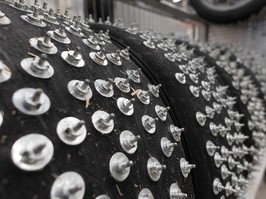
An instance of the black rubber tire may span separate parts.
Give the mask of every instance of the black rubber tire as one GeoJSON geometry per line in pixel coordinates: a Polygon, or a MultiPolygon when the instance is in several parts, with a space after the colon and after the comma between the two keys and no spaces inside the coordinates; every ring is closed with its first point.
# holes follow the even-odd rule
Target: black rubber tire
{"type": "MultiPolygon", "coordinates": [[[[196,98],[192,96],[189,90],[184,88],[189,85],[193,85],[193,83],[188,77],[185,85],[179,83],[173,74],[180,72],[179,65],[186,64],[186,61],[177,62],[173,63],[169,61],[163,56],[160,56],[163,54],[162,50],[158,48],[154,49],[144,48],[143,41],[139,39],[139,35],[130,34],[119,28],[98,24],[90,24],[93,29],[106,31],[108,28],[110,31],[110,35],[113,41],[114,42],[124,47],[126,46],[130,46],[131,52],[134,57],[142,61],[143,69],[146,73],[150,74],[155,81],[159,82],[163,85],[162,90],[166,97],[169,101],[169,105],[173,111],[181,126],[185,127],[186,131],[182,135],[182,140],[188,152],[188,160],[198,166],[191,171],[194,187],[195,197],[196,199],[209,198],[220,198],[221,194],[216,196],[213,192],[213,180],[221,173],[220,168],[216,167],[213,161],[213,157],[208,156],[206,149],[206,142],[210,140],[214,141],[217,145],[230,147],[226,141],[226,140],[221,137],[213,137],[211,133],[208,125],[201,127],[195,119],[195,113],[199,111],[203,112],[206,105],[210,106],[214,102],[212,98],[210,102],[206,102],[203,97],[196,98]]],[[[208,53],[204,53],[197,49],[196,48],[191,59],[198,57],[198,56],[205,57],[206,64],[206,68],[215,67],[217,74],[215,86],[222,85],[229,85],[228,94],[232,96],[236,97],[236,102],[235,109],[245,115],[241,120],[241,122],[245,123],[246,128],[242,128],[242,133],[251,137],[251,133],[247,127],[248,119],[250,115],[240,100],[241,92],[232,86],[232,76],[223,69],[216,65],[215,60],[209,57],[208,53]]],[[[227,114],[224,111],[214,117],[212,121],[215,123],[223,121],[227,114]]],[[[253,76],[253,74],[243,66],[239,64],[239,67],[245,70],[245,74],[253,76]]],[[[253,144],[252,139],[245,140],[245,144],[249,147],[253,144]]],[[[207,76],[205,72],[200,75],[201,80],[207,76]]],[[[253,160],[251,156],[244,156],[249,161],[253,160]]],[[[232,195],[225,198],[235,199],[237,197],[232,195]]],[[[189,49],[193,49],[195,47],[187,44],[189,49]]],[[[242,174],[247,177],[247,171],[242,174]]],[[[182,42],[177,42],[177,45],[181,45],[182,42]]],[[[232,57],[232,61],[237,58],[232,57]]]]}
{"type": "Polygon", "coordinates": [[[266,1],[257,0],[253,0],[240,8],[228,10],[226,11],[221,11],[209,8],[201,1],[203,0],[191,0],[191,3],[200,16],[204,18],[213,22],[220,23],[227,23],[236,21],[244,19],[248,17],[252,14],[259,11],[262,7],[266,5],[266,1]]]}

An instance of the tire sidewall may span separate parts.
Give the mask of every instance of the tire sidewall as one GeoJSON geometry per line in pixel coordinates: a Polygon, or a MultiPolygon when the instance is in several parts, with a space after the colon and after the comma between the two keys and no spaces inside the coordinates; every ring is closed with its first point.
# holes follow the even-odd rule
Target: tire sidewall
{"type": "Polygon", "coordinates": [[[215,10],[208,7],[203,3],[202,4],[202,0],[190,0],[192,5],[198,13],[201,16],[211,21],[216,22],[230,22],[239,20],[244,19],[251,15],[251,14],[260,10],[265,4],[266,6],[266,2],[262,0],[253,0],[250,2],[239,8],[233,9],[226,11],[215,10]]]}

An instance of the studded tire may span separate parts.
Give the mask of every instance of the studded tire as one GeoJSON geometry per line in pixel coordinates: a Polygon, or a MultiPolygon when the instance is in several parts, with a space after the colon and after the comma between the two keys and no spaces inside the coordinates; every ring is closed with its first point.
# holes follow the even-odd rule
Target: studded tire
{"type": "MultiPolygon", "coordinates": [[[[236,198],[241,194],[254,159],[250,156],[261,148],[264,143],[254,144],[251,130],[247,128],[248,120],[256,113],[248,111],[245,105],[241,104],[241,90],[235,91],[232,85],[233,74],[228,74],[210,57],[193,46],[177,44],[172,39],[164,40],[157,35],[151,35],[147,32],[142,33],[131,28],[123,29],[108,25],[82,23],[78,17],[70,19],[67,14],[49,12],[35,5],[27,6],[17,3],[0,3],[0,9],[12,23],[0,26],[1,45],[0,50],[0,96],[4,96],[0,103],[0,198],[7,199],[26,198],[51,199],[72,197],[76,199],[89,198],[129,198],[185,198],[236,198]],[[211,121],[215,126],[221,125],[221,131],[213,132],[210,128],[211,121]],[[230,170],[229,156],[241,166],[233,165],[230,170]],[[178,78],[182,73],[185,80],[178,78]],[[43,16],[45,20],[37,20],[43,16]],[[156,48],[151,49],[152,43],[156,48]],[[255,152],[251,147],[255,145],[255,152]]],[[[260,109],[262,105],[257,96],[249,96],[248,100],[256,100],[260,109]]],[[[250,91],[254,91],[259,84],[249,87],[250,91]]],[[[264,123],[264,115],[259,122],[264,123]]],[[[257,129],[264,133],[263,129],[257,129]]]]}

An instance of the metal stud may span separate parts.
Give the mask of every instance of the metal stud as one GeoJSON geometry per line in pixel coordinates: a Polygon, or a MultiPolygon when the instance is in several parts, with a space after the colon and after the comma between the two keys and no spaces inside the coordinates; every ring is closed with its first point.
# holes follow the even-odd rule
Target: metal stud
{"type": "MultiPolygon", "coordinates": [[[[230,130],[230,128],[226,128],[222,125],[219,125],[219,129],[220,127],[219,132],[222,137],[224,137],[226,134],[227,136],[227,134],[230,130]]],[[[238,137],[236,136],[230,137],[230,135],[226,137],[226,138],[229,143],[232,139],[232,142],[235,142],[238,137]]],[[[231,145],[230,142],[229,145],[231,145]]]]}
{"type": "Polygon", "coordinates": [[[185,74],[189,74],[189,70],[187,66],[185,65],[178,65],[179,69],[185,74]]]}
{"type": "Polygon", "coordinates": [[[227,161],[227,159],[222,157],[218,152],[215,152],[214,156],[214,160],[216,167],[220,168],[219,167],[223,164],[223,162],[227,161]]]}
{"type": "Polygon", "coordinates": [[[201,85],[200,87],[197,87],[192,85],[189,87],[191,93],[194,95],[192,96],[199,97],[201,85]]]}
{"type": "Polygon", "coordinates": [[[57,18],[61,18],[61,12],[60,8],[57,8],[56,13],[55,11],[55,15],[57,18]]]}
{"type": "Polygon", "coordinates": [[[148,105],[150,102],[150,97],[149,93],[151,92],[147,91],[144,91],[140,89],[139,89],[137,93],[137,97],[143,104],[148,105]]]}
{"type": "Polygon", "coordinates": [[[221,151],[222,157],[228,158],[227,157],[234,154],[233,153],[233,152],[228,150],[225,146],[223,146],[221,147],[221,151]]]}
{"type": "Polygon", "coordinates": [[[130,161],[125,154],[124,154],[120,152],[116,152],[111,158],[109,164],[109,169],[111,174],[114,179],[120,182],[124,181],[128,176],[130,172],[130,169],[133,165],[133,161],[130,161]]]}
{"type": "Polygon", "coordinates": [[[215,195],[218,195],[224,188],[224,187],[218,178],[215,178],[213,182],[213,191],[215,195]]]}
{"type": "Polygon", "coordinates": [[[215,102],[213,102],[213,107],[218,115],[219,114],[220,114],[222,110],[222,105],[219,104],[215,102]]]}
{"type": "Polygon", "coordinates": [[[224,95],[225,95],[227,90],[229,87],[230,86],[218,86],[217,88],[216,86],[216,91],[221,94],[224,95]]]}
{"type": "Polygon", "coordinates": [[[101,17],[99,17],[98,22],[98,24],[103,24],[103,21],[101,17]]]}
{"type": "Polygon", "coordinates": [[[111,199],[109,196],[105,195],[100,195],[95,198],[96,199],[111,199]]]}
{"type": "Polygon", "coordinates": [[[189,76],[192,81],[196,84],[198,83],[199,77],[198,79],[199,73],[196,74],[190,73],[189,76]]]}
{"type": "Polygon", "coordinates": [[[162,42],[158,44],[157,43],[157,47],[163,50],[164,51],[168,51],[167,45],[165,40],[162,40],[162,42]]]}
{"type": "Polygon", "coordinates": [[[76,21],[74,21],[74,23],[68,27],[66,27],[66,30],[71,33],[79,37],[83,37],[84,35],[82,32],[81,28],[80,27],[80,22],[76,21]]]}
{"type": "Polygon", "coordinates": [[[196,118],[198,122],[201,126],[204,126],[206,122],[207,116],[203,114],[200,112],[196,112],[196,118]]]}
{"type": "Polygon", "coordinates": [[[230,183],[231,182],[227,182],[225,188],[224,189],[226,193],[226,195],[227,197],[234,193],[236,193],[238,192],[234,189],[232,187],[230,183]]]}
{"type": "Polygon", "coordinates": [[[99,45],[103,45],[102,46],[106,44],[105,42],[105,38],[104,34],[102,30],[101,29],[98,33],[97,35],[96,33],[97,40],[99,45]]]}
{"type": "MultiPolygon", "coordinates": [[[[193,59],[187,63],[187,66],[190,72],[194,74],[196,74],[197,66],[198,65],[195,61],[195,59],[193,59]]],[[[197,78],[196,76],[195,81],[197,78]]]]}
{"type": "Polygon", "coordinates": [[[231,170],[236,166],[241,163],[239,162],[234,160],[232,156],[229,156],[228,159],[228,165],[231,170]]]}
{"type": "Polygon", "coordinates": [[[155,49],[155,45],[152,39],[153,38],[149,38],[149,39],[143,42],[143,44],[147,47],[151,49],[155,49]]]}
{"type": "Polygon", "coordinates": [[[13,145],[11,151],[11,157],[14,164],[19,168],[26,171],[35,171],[43,169],[51,160],[53,156],[54,152],[54,148],[52,142],[46,136],[39,134],[29,134],[19,138],[13,145]]]}
{"type": "Polygon", "coordinates": [[[217,136],[217,134],[218,134],[221,127],[220,126],[215,124],[212,122],[210,122],[209,127],[211,132],[213,136],[217,136]]]}
{"type": "Polygon", "coordinates": [[[62,142],[63,142],[68,145],[78,145],[84,141],[86,137],[87,131],[85,126],[85,122],[74,117],[67,117],[63,119],[59,121],[59,122],[57,125],[57,134],[62,142]]]}
{"type": "Polygon", "coordinates": [[[239,164],[240,165],[235,166],[237,167],[237,172],[240,173],[244,171],[248,171],[248,168],[244,166],[239,164]]]}
{"type": "Polygon", "coordinates": [[[155,111],[159,119],[163,121],[166,121],[167,117],[167,114],[170,109],[170,107],[164,107],[157,105],[155,107],[155,111]]]}
{"type": "Polygon", "coordinates": [[[185,178],[187,178],[189,173],[190,173],[191,169],[196,168],[196,165],[194,164],[189,164],[188,161],[187,161],[183,158],[181,158],[180,161],[180,166],[182,174],[185,178]]]}
{"type": "Polygon", "coordinates": [[[138,32],[138,28],[139,30],[138,25],[139,24],[133,23],[129,26],[131,27],[126,28],[125,31],[132,34],[137,34],[138,32]]]}
{"type": "Polygon", "coordinates": [[[221,94],[217,93],[219,92],[212,91],[212,94],[214,98],[217,102],[221,102],[221,104],[225,107],[226,107],[225,100],[224,98],[223,100],[221,94]]]}
{"type": "Polygon", "coordinates": [[[251,132],[255,127],[255,124],[251,121],[249,119],[248,123],[248,127],[251,132]]]}
{"type": "Polygon", "coordinates": [[[61,53],[61,57],[69,64],[75,67],[84,67],[85,63],[85,61],[83,60],[80,47],[78,47],[74,50],[64,51],[61,53]]]}
{"type": "Polygon", "coordinates": [[[171,143],[171,141],[165,137],[162,138],[160,144],[161,142],[161,148],[165,156],[170,157],[172,154],[174,147],[175,146],[177,146],[177,143],[171,143]]]}
{"type": "Polygon", "coordinates": [[[117,105],[120,111],[124,114],[128,116],[132,115],[134,112],[134,108],[133,103],[135,100],[134,98],[130,99],[131,100],[121,97],[117,99],[117,105]]]}
{"type": "Polygon", "coordinates": [[[157,86],[149,84],[148,83],[148,88],[150,93],[155,97],[159,97],[159,89],[160,89],[162,85],[160,84],[157,85],[157,86]]]}
{"type": "Polygon", "coordinates": [[[224,120],[226,125],[228,128],[232,128],[231,127],[234,123],[234,121],[226,117],[225,118],[224,120]]]}
{"type": "Polygon", "coordinates": [[[206,146],[207,154],[208,152],[209,156],[213,156],[216,151],[216,150],[220,149],[220,147],[215,145],[214,144],[213,142],[209,141],[206,142],[206,146]]]}
{"type": "Polygon", "coordinates": [[[84,30],[89,33],[92,33],[93,32],[90,27],[88,18],[86,18],[84,23],[80,24],[83,26],[81,26],[83,30],[84,30]]]}
{"type": "Polygon", "coordinates": [[[201,84],[202,86],[205,90],[210,91],[211,87],[211,83],[206,81],[201,81],[201,84]]]}
{"type": "Polygon", "coordinates": [[[125,93],[129,93],[130,91],[130,86],[129,81],[132,79],[126,78],[128,79],[117,77],[114,79],[115,84],[119,90],[125,93]]]}
{"type": "Polygon", "coordinates": [[[175,62],[175,57],[174,59],[173,53],[169,52],[171,53],[164,53],[164,56],[171,62],[175,62]]]}
{"type": "Polygon", "coordinates": [[[152,33],[151,34],[151,29],[146,29],[148,30],[145,30],[143,34],[139,35],[139,37],[145,40],[149,39],[150,38],[152,33]]]}
{"type": "Polygon", "coordinates": [[[109,63],[108,62],[104,54],[103,50],[96,52],[92,52],[89,54],[91,59],[96,63],[99,65],[105,66],[109,63]]]}
{"type": "Polygon", "coordinates": [[[254,155],[258,152],[256,148],[253,146],[248,147],[250,148],[246,147],[248,146],[242,145],[242,149],[247,152],[248,152],[252,155],[254,155]]]}
{"type": "Polygon", "coordinates": [[[21,61],[21,66],[25,72],[26,72],[32,76],[35,77],[43,79],[47,79],[53,76],[54,74],[54,70],[47,60],[47,56],[46,54],[42,54],[40,57],[36,56],[35,58],[26,58],[21,61]]]}
{"type": "Polygon", "coordinates": [[[55,25],[59,25],[58,21],[57,21],[55,16],[54,11],[53,9],[49,9],[49,12],[48,13],[44,13],[43,18],[46,22],[51,23],[55,25]]]}
{"type": "Polygon", "coordinates": [[[120,56],[124,58],[125,60],[130,61],[129,53],[129,49],[131,48],[127,47],[126,49],[121,50],[120,55],[120,56]]]}
{"type": "Polygon", "coordinates": [[[234,125],[238,133],[240,131],[243,126],[245,126],[245,124],[237,122],[234,122],[234,125]]]}
{"type": "Polygon", "coordinates": [[[158,181],[160,178],[162,173],[163,172],[161,171],[166,169],[166,165],[161,165],[159,161],[154,157],[150,157],[148,160],[147,165],[147,170],[150,177],[153,181],[158,181]]]}
{"type": "Polygon", "coordinates": [[[7,67],[0,59],[0,83],[6,82],[7,81],[11,78],[12,74],[12,73],[9,67],[7,67]]]}
{"type": "Polygon", "coordinates": [[[89,20],[88,18],[89,23],[95,23],[95,19],[94,21],[92,14],[89,14],[89,20]]]}
{"type": "Polygon", "coordinates": [[[110,114],[104,111],[98,110],[92,116],[92,121],[93,125],[97,131],[101,132],[103,134],[108,134],[112,132],[114,128],[114,121],[115,115],[112,113],[110,114]]]}
{"type": "Polygon", "coordinates": [[[235,186],[234,187],[235,192],[234,190],[235,197],[236,196],[239,198],[243,198],[245,194],[246,191],[242,189],[246,188],[244,186],[243,188],[238,185],[237,185],[235,186]]]}
{"type": "Polygon", "coordinates": [[[186,82],[186,77],[184,73],[175,73],[175,77],[181,84],[185,84],[186,82]]]}
{"type": "MultiPolygon", "coordinates": [[[[254,166],[253,162],[249,162],[246,160],[243,161],[243,166],[247,168],[248,171],[256,171],[256,167],[255,169],[254,166]]],[[[259,156],[262,154],[257,154],[259,156]]],[[[263,154],[262,155],[263,157],[263,154]]]]}
{"type": "Polygon", "coordinates": [[[126,130],[122,132],[121,133],[119,138],[120,142],[120,143],[124,151],[125,151],[130,154],[136,153],[134,152],[136,151],[138,146],[137,147],[138,141],[142,138],[138,135],[136,136],[131,132],[127,130],[126,130]]]}
{"type": "Polygon", "coordinates": [[[228,168],[224,165],[222,165],[221,168],[221,173],[222,179],[226,179],[226,178],[230,176],[228,175],[233,175],[234,173],[228,170],[228,168]]]}
{"type": "MultiPolygon", "coordinates": [[[[102,35],[104,39],[105,42],[111,43],[109,32],[111,31],[107,30],[106,31],[103,35],[102,35]]],[[[121,52],[120,51],[120,53],[121,53],[121,52]]]]}
{"type": "MultiPolygon", "coordinates": [[[[14,8],[22,11],[31,13],[32,12],[25,3],[25,0],[21,0],[13,2],[15,1],[13,0],[11,0],[10,4],[9,5],[14,8]]],[[[8,3],[7,0],[6,2],[8,3]]]]}
{"type": "Polygon", "coordinates": [[[91,36],[89,38],[85,39],[82,40],[84,44],[85,44],[92,49],[95,50],[99,51],[101,49],[99,45],[98,46],[98,42],[96,38],[95,39],[95,35],[91,36]]]}
{"type": "Polygon", "coordinates": [[[202,93],[202,95],[206,101],[210,101],[211,97],[212,96],[210,91],[207,91],[203,89],[201,93],[202,93]]]}
{"type": "Polygon", "coordinates": [[[41,52],[48,54],[56,54],[58,51],[57,47],[51,41],[52,36],[52,32],[48,31],[45,35],[45,37],[33,38],[30,39],[30,43],[32,47],[41,52]]]}
{"type": "Polygon", "coordinates": [[[215,82],[215,81],[217,74],[216,76],[214,67],[212,68],[208,68],[206,71],[207,75],[207,79],[211,82],[210,83],[214,84],[215,82]]]}
{"type": "Polygon", "coordinates": [[[240,89],[240,85],[239,81],[232,81],[232,84],[235,89],[239,90],[240,89]]]}
{"type": "Polygon", "coordinates": [[[140,79],[141,69],[140,68],[136,70],[127,70],[126,73],[128,75],[128,79],[129,78],[136,83],[140,83],[140,79]]]}
{"type": "Polygon", "coordinates": [[[73,96],[77,99],[84,101],[89,101],[87,100],[91,99],[92,95],[93,94],[91,89],[89,85],[90,81],[87,79],[85,81],[75,80],[71,80],[68,84],[68,90],[72,96],[73,96]]]}
{"type": "Polygon", "coordinates": [[[239,176],[239,179],[236,175],[232,175],[231,179],[232,183],[234,186],[238,185],[243,186],[244,185],[248,185],[249,183],[249,181],[244,179],[243,176],[239,176]]]}
{"type": "Polygon", "coordinates": [[[108,80],[108,81],[103,80],[101,79],[97,79],[94,83],[95,88],[102,96],[110,98],[111,97],[114,95],[114,91],[113,87],[112,82],[108,80]]]}
{"type": "MultiPolygon", "coordinates": [[[[240,98],[243,104],[247,104],[249,99],[247,95],[241,95],[240,98]]],[[[242,91],[243,93],[243,90],[242,91]]]]}
{"type": "Polygon", "coordinates": [[[181,134],[184,130],[184,128],[178,128],[177,126],[171,125],[170,124],[169,131],[172,135],[172,137],[173,137],[176,142],[177,140],[177,142],[181,140],[181,134]]]}
{"type": "Polygon", "coordinates": [[[198,67],[199,71],[203,73],[204,73],[206,64],[199,64],[198,67]]]}
{"type": "Polygon", "coordinates": [[[64,21],[64,23],[68,24],[68,23],[70,19],[68,10],[65,10],[64,14],[62,15],[61,15],[60,19],[61,17],[64,21]]]}
{"type": "Polygon", "coordinates": [[[43,18],[41,17],[39,12],[39,8],[34,7],[33,13],[32,14],[22,15],[21,18],[25,21],[33,25],[40,27],[44,27],[47,25],[45,24],[47,23],[43,22],[43,18]]]}
{"type": "Polygon", "coordinates": [[[170,199],[183,199],[187,198],[187,194],[183,193],[182,192],[178,185],[176,184],[178,183],[172,183],[170,187],[170,199]]]}
{"type": "Polygon", "coordinates": [[[147,132],[151,134],[155,133],[156,129],[156,122],[160,119],[156,118],[153,118],[147,115],[143,115],[145,116],[142,116],[142,124],[144,128],[147,132]]]}
{"type": "MultiPolygon", "coordinates": [[[[176,53],[178,52],[174,53],[173,56],[174,57],[176,61],[181,62],[182,61],[182,57],[181,52],[176,53]]],[[[167,48],[171,49],[171,47],[169,48],[168,44],[167,43],[166,41],[166,46],[167,48]]],[[[182,67],[183,69],[183,66],[182,67]]],[[[188,71],[188,68],[187,69],[188,71]]]]}
{"type": "MultiPolygon", "coordinates": [[[[238,147],[234,146],[232,147],[233,157],[236,158],[240,155],[240,149],[238,147]]],[[[235,140],[235,137],[234,138],[235,140]]]]}
{"type": "Polygon", "coordinates": [[[66,172],[57,177],[52,186],[50,196],[51,199],[61,199],[65,198],[78,199],[83,199],[85,192],[85,183],[83,177],[79,174],[75,172],[71,171],[67,171],[69,172],[66,172]]]}
{"type": "Polygon", "coordinates": [[[154,197],[152,193],[149,189],[145,188],[143,188],[140,192],[138,196],[138,199],[154,199],[154,197]]]}
{"type": "Polygon", "coordinates": [[[68,38],[66,33],[65,30],[65,26],[61,26],[60,28],[55,30],[50,33],[52,33],[52,37],[55,41],[65,44],[70,44],[71,42],[69,38],[68,38]]]}
{"type": "Polygon", "coordinates": [[[116,53],[110,53],[106,54],[106,57],[114,64],[118,66],[121,66],[122,64],[122,62],[120,56],[120,50],[117,50],[116,53]]]}
{"type": "Polygon", "coordinates": [[[31,9],[34,10],[34,8],[40,8],[39,0],[34,0],[34,4],[31,5],[31,9]]]}
{"type": "Polygon", "coordinates": [[[48,4],[45,2],[43,2],[43,5],[40,9],[40,14],[43,15],[47,13],[48,13],[47,8],[48,4]]]}
{"type": "Polygon", "coordinates": [[[39,115],[43,114],[48,111],[51,105],[50,99],[48,97],[43,91],[42,89],[27,88],[23,88],[18,90],[13,94],[12,101],[15,107],[21,112],[27,115],[39,115]]]}
{"type": "Polygon", "coordinates": [[[1,10],[0,13],[0,26],[5,25],[7,25],[11,23],[11,20],[7,17],[5,15],[1,10]]]}
{"type": "Polygon", "coordinates": [[[231,120],[235,119],[235,116],[237,112],[230,110],[227,111],[229,117],[231,118],[229,119],[233,119],[231,120]]]}
{"type": "Polygon", "coordinates": [[[224,101],[225,105],[230,109],[234,108],[233,107],[236,103],[235,99],[236,101],[236,98],[229,98],[225,100],[224,101]]]}
{"type": "Polygon", "coordinates": [[[253,139],[259,139],[264,140],[265,138],[265,134],[262,132],[253,131],[252,134],[253,139]]]}
{"type": "Polygon", "coordinates": [[[212,108],[208,106],[206,106],[205,109],[206,113],[208,118],[213,118],[215,114],[215,109],[212,108]]]}
{"type": "Polygon", "coordinates": [[[234,114],[234,119],[235,117],[236,121],[239,121],[243,116],[244,118],[244,114],[241,114],[237,112],[234,114]]]}

